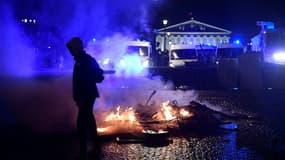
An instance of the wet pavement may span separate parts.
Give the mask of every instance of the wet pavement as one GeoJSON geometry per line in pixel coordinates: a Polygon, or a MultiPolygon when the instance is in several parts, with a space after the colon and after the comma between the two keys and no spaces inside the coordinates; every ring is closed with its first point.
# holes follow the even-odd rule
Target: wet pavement
{"type": "MultiPolygon", "coordinates": [[[[179,134],[169,137],[170,142],[169,145],[157,147],[150,147],[143,144],[118,144],[114,141],[109,142],[104,144],[102,159],[151,159],[155,160],[160,159],[180,159],[205,159],[220,160],[224,159],[239,160],[264,159],[285,159],[285,152],[284,148],[285,144],[284,137],[284,127],[281,126],[273,128],[283,123],[277,124],[269,118],[273,115],[264,115],[262,110],[264,106],[253,106],[255,102],[250,101],[247,103],[245,102],[254,97],[251,97],[246,94],[241,94],[237,92],[231,94],[226,93],[227,97],[222,94],[224,93],[210,92],[201,92],[199,98],[202,101],[206,101],[209,103],[218,105],[222,111],[234,114],[246,115],[253,118],[244,119],[243,118],[232,120],[239,127],[235,130],[226,130],[220,129],[214,132],[210,133],[179,134]],[[237,97],[237,93],[240,97],[237,97]]],[[[274,93],[266,99],[260,99],[260,101],[271,101],[272,96],[283,96],[283,93],[274,93]]],[[[264,93],[259,93],[252,94],[252,95],[264,97],[264,93]]],[[[274,106],[277,107],[282,107],[282,104],[278,104],[281,106],[274,106]]]]}
{"type": "MultiPolygon", "coordinates": [[[[187,132],[171,134],[169,138],[169,144],[158,146],[150,146],[140,143],[136,143],[118,144],[113,138],[102,139],[102,152],[101,159],[106,160],[128,159],[130,160],[137,159],[154,160],[163,159],[176,160],[187,159],[224,160],[232,159],[230,160],[281,159],[285,159],[285,128],[283,125],[285,112],[284,109],[285,91],[197,91],[197,100],[208,105],[211,108],[227,113],[241,115],[245,115],[253,118],[239,118],[232,120],[239,127],[235,130],[228,130],[220,129],[214,132],[200,134],[198,133],[187,132]]],[[[18,127],[14,127],[17,129],[5,129],[5,132],[1,132],[1,145],[5,146],[1,151],[1,160],[9,159],[10,160],[19,159],[66,160],[74,160],[78,154],[78,139],[76,133],[66,133],[58,135],[50,135],[29,133],[18,127]]]]}

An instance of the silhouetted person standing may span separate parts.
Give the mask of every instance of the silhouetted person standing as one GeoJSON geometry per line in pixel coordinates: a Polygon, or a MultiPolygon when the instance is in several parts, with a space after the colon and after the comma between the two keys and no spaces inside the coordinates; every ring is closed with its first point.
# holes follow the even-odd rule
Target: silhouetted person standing
{"type": "Polygon", "coordinates": [[[100,83],[104,80],[103,71],[99,66],[95,59],[86,53],[83,49],[83,43],[81,39],[77,37],[73,37],[75,38],[70,39],[66,45],[70,52],[73,57],[74,57],[75,61],[73,73],[73,98],[77,105],[79,109],[77,121],[77,125],[80,138],[80,159],[87,159],[87,142],[88,134],[90,134],[95,146],[95,150],[99,155],[100,149],[100,145],[98,139],[96,122],[93,113],[93,107],[95,100],[99,95],[96,83],[100,83]]]}

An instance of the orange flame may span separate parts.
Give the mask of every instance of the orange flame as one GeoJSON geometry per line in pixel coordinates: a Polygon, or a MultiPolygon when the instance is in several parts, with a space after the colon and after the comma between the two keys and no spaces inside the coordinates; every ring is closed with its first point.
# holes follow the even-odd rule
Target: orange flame
{"type": "Polygon", "coordinates": [[[188,118],[193,116],[193,113],[191,113],[187,110],[183,108],[182,109],[181,108],[179,112],[180,116],[182,116],[184,118],[188,118]]]}
{"type": "Polygon", "coordinates": [[[116,111],[109,113],[104,120],[104,121],[108,127],[105,127],[97,128],[98,133],[103,134],[120,133],[124,133],[130,131],[135,131],[139,129],[140,129],[140,125],[137,120],[135,110],[131,107],[129,107],[124,110],[122,110],[121,106],[116,107],[116,111]]]}
{"type": "Polygon", "coordinates": [[[120,109],[122,107],[118,106],[116,110],[118,111],[114,112],[113,112],[108,115],[105,119],[106,122],[115,121],[131,121],[129,122],[134,123],[136,121],[135,112],[133,108],[131,107],[127,108],[126,110],[121,112],[120,109]]]}
{"type": "Polygon", "coordinates": [[[110,126],[102,128],[97,128],[97,132],[102,133],[106,132],[112,127],[110,126]]]}
{"type": "Polygon", "coordinates": [[[171,120],[177,118],[176,115],[175,117],[176,112],[170,104],[170,101],[165,101],[167,102],[162,103],[162,106],[161,111],[163,112],[165,120],[171,120]]]}
{"type": "MultiPolygon", "coordinates": [[[[133,131],[138,131],[142,132],[143,128],[140,123],[137,119],[135,110],[131,107],[125,108],[127,109],[122,109],[121,106],[118,106],[115,111],[112,112],[108,114],[104,120],[104,122],[106,122],[104,127],[100,128],[97,129],[98,133],[102,134],[123,133],[133,131]]],[[[193,113],[188,110],[189,109],[184,108],[180,108],[172,105],[170,101],[166,101],[161,104],[159,112],[158,112],[152,117],[154,120],[163,121],[170,121],[179,118],[188,118],[193,116],[193,113]]]]}

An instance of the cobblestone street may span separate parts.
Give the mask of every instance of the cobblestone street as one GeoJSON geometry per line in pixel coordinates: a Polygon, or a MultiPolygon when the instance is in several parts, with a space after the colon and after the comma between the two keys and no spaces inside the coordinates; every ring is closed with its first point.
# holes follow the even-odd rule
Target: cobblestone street
{"type": "MultiPolygon", "coordinates": [[[[236,130],[231,130],[219,129],[215,131],[202,134],[185,131],[170,131],[169,140],[168,144],[157,146],[150,146],[143,143],[126,143],[120,144],[115,140],[116,136],[106,138],[102,137],[102,150],[101,159],[106,160],[128,159],[131,160],[135,159],[156,160],[181,160],[186,159],[199,160],[203,159],[208,160],[266,160],[268,159],[281,160],[285,159],[285,129],[283,124],[284,120],[284,100],[285,91],[260,91],[256,92],[228,91],[196,91],[197,96],[196,100],[207,105],[209,107],[227,113],[246,116],[250,118],[245,119],[244,117],[229,120],[238,126],[236,130]]],[[[15,128],[15,130],[11,129],[2,130],[1,135],[1,145],[5,146],[0,158],[4,160],[28,159],[55,160],[74,160],[78,155],[79,146],[77,133],[46,134],[30,133],[21,128],[15,128]]],[[[174,91],[164,91],[171,95],[174,91]]],[[[184,97],[187,102],[187,97],[184,97]]]]}
{"type": "MultiPolygon", "coordinates": [[[[215,133],[210,133],[206,135],[181,135],[168,137],[170,141],[169,145],[158,147],[149,147],[142,144],[119,144],[114,141],[106,142],[103,147],[103,152],[102,159],[106,160],[113,159],[143,159],[147,160],[151,159],[155,160],[160,159],[167,159],[171,160],[176,159],[204,159],[219,160],[224,159],[239,160],[262,159],[284,159],[284,132],[281,130],[277,130],[273,127],[272,122],[262,115],[259,110],[254,111],[255,107],[247,108],[250,105],[254,105],[250,102],[248,103],[244,103],[234,101],[235,98],[223,97],[209,95],[207,96],[202,93],[200,97],[201,101],[205,100],[210,103],[218,105],[225,111],[237,113],[257,117],[263,117],[256,120],[248,120],[240,119],[235,121],[238,127],[236,131],[220,130],[215,133]]],[[[247,101],[244,97],[239,97],[244,100],[247,101]]],[[[262,109],[262,105],[256,108],[262,109]]],[[[252,97],[246,97],[249,99],[252,97]]]]}

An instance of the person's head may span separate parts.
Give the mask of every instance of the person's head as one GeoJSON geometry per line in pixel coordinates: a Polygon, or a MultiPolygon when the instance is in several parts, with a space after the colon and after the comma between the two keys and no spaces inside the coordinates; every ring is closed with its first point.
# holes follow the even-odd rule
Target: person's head
{"type": "Polygon", "coordinates": [[[74,37],[72,38],[68,41],[66,45],[72,56],[76,57],[77,56],[83,51],[83,44],[82,40],[78,37],[74,37]]]}

